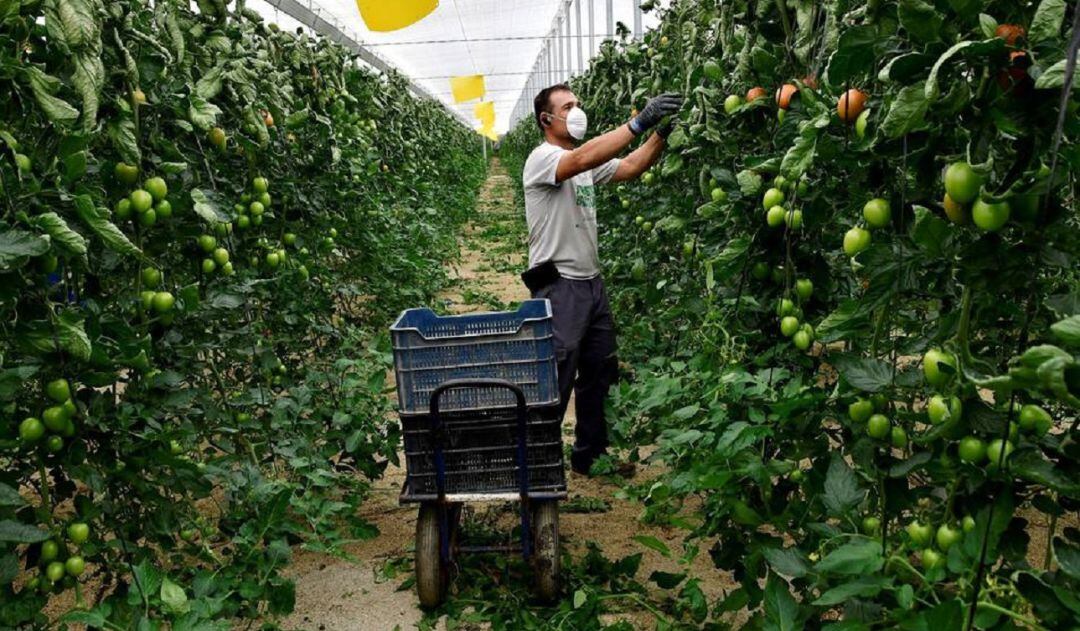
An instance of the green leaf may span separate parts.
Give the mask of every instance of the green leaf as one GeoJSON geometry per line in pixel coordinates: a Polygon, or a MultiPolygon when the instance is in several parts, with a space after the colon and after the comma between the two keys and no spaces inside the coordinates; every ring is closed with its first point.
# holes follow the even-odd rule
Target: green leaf
{"type": "Polygon", "coordinates": [[[638,535],[633,537],[633,540],[645,547],[658,552],[665,557],[670,557],[671,553],[669,548],[665,543],[654,536],[648,535],[638,535]]]}
{"type": "Polygon", "coordinates": [[[940,96],[939,76],[946,63],[955,56],[961,53],[977,56],[988,56],[1001,51],[1006,43],[1001,39],[995,38],[987,41],[966,41],[955,44],[939,57],[932,68],[925,87],[925,95],[927,100],[933,102],[940,96]]]}
{"type": "Polygon", "coordinates": [[[801,131],[800,135],[786,153],[782,161],[780,170],[782,175],[793,182],[801,177],[812,165],[814,161],[818,130],[812,125],[805,125],[801,131]]]}
{"type": "Polygon", "coordinates": [[[889,581],[885,576],[864,576],[850,582],[841,584],[826,591],[813,601],[814,605],[827,607],[844,603],[852,598],[859,597],[869,598],[877,595],[889,581]]]}
{"type": "Polygon", "coordinates": [[[200,189],[196,188],[191,190],[190,194],[193,204],[193,210],[206,221],[212,224],[229,222],[232,219],[226,214],[220,210],[217,204],[211,197],[212,193],[208,193],[200,189]]]}
{"type": "Polygon", "coordinates": [[[879,40],[877,28],[873,26],[855,26],[844,31],[839,40],[836,51],[831,57],[826,72],[827,82],[838,89],[857,76],[869,73],[873,70],[875,61],[874,46],[879,40]]]}
{"type": "Polygon", "coordinates": [[[833,363],[845,381],[853,387],[866,392],[878,392],[892,385],[892,368],[889,363],[877,358],[861,357],[849,354],[837,356],[833,363]]]}
{"type": "Polygon", "coordinates": [[[914,85],[903,88],[892,102],[889,110],[881,127],[882,131],[887,137],[895,139],[914,131],[924,128],[926,124],[925,117],[929,107],[925,92],[925,83],[919,83],[914,85]]]}
{"type": "Polygon", "coordinates": [[[62,127],[69,127],[79,118],[79,111],[62,99],[56,97],[52,94],[62,86],[60,80],[46,74],[37,67],[30,66],[24,69],[32,90],[39,106],[47,118],[53,123],[62,127]]]}
{"type": "Polygon", "coordinates": [[[17,555],[13,553],[7,553],[5,554],[0,554],[0,586],[6,586],[11,584],[19,574],[19,559],[17,555]]]}
{"type": "Polygon", "coordinates": [[[1080,315],[1076,315],[1060,321],[1051,326],[1051,330],[1058,339],[1068,346],[1080,347],[1080,315]]]}
{"type": "Polygon", "coordinates": [[[43,541],[49,538],[50,533],[35,526],[11,520],[0,520],[0,541],[29,544],[43,541]]]}
{"type": "Polygon", "coordinates": [[[72,52],[89,47],[93,47],[100,37],[100,28],[91,3],[87,0],[48,0],[45,6],[46,10],[46,25],[49,35],[67,50],[72,52]]]}
{"type": "Polygon", "coordinates": [[[221,92],[223,85],[223,65],[218,65],[213,68],[202,75],[195,85],[194,90],[194,94],[204,102],[208,101],[216,97],[221,92]]]}
{"type": "Polygon", "coordinates": [[[762,555],[773,571],[786,578],[802,578],[810,572],[810,568],[803,554],[796,548],[776,548],[769,547],[761,549],[762,555]]]}
{"type": "Polygon", "coordinates": [[[9,507],[20,507],[26,504],[25,500],[20,496],[16,489],[3,483],[0,483],[0,506],[9,507]]]}
{"type": "Polygon", "coordinates": [[[49,249],[50,243],[48,238],[19,230],[7,230],[0,233],[0,269],[12,269],[15,263],[27,257],[39,256],[46,253],[49,249]]]}
{"type": "Polygon", "coordinates": [[[84,237],[70,228],[65,220],[53,211],[30,217],[30,223],[50,236],[53,242],[58,244],[69,253],[81,256],[87,254],[87,245],[84,237]]]}
{"type": "Polygon", "coordinates": [[[110,122],[107,128],[108,134],[113,145],[127,164],[138,165],[141,161],[141,152],[136,138],[134,121],[129,117],[117,117],[110,122]]]}
{"type": "MultiPolygon", "coordinates": [[[[1035,82],[1036,89],[1056,89],[1063,88],[1065,81],[1065,72],[1068,59],[1063,59],[1043,71],[1038,77],[1035,82]]],[[[1080,82],[1074,82],[1073,88],[1074,92],[1080,90],[1080,82]]]]}
{"type": "Polygon", "coordinates": [[[931,256],[938,257],[942,256],[944,251],[943,246],[950,233],[948,224],[924,206],[914,205],[915,221],[910,231],[910,235],[914,243],[931,256]]]}
{"type": "Polygon", "coordinates": [[[160,598],[167,611],[174,614],[179,614],[186,613],[190,607],[187,596],[183,588],[166,577],[162,581],[160,589],[160,598]]]}
{"type": "Polygon", "coordinates": [[[915,40],[925,43],[934,42],[940,40],[940,31],[945,18],[930,4],[922,0],[900,0],[898,7],[898,16],[901,24],[915,40]]]}
{"type": "Polygon", "coordinates": [[[776,574],[770,574],[766,584],[764,595],[764,603],[765,621],[762,629],[769,631],[796,631],[801,628],[798,621],[799,607],[790,592],[788,584],[776,574]]]}
{"type": "Polygon", "coordinates": [[[109,220],[104,212],[95,207],[91,196],[83,194],[75,197],[76,210],[80,217],[96,235],[104,241],[107,247],[121,254],[140,257],[144,256],[141,250],[135,246],[119,228],[109,220]]]}
{"type": "Polygon", "coordinates": [[[963,628],[964,604],[958,599],[954,598],[927,610],[922,611],[912,618],[906,619],[898,627],[907,631],[942,631],[959,629],[963,628]]]}
{"type": "Polygon", "coordinates": [[[975,15],[984,4],[984,0],[948,0],[949,7],[957,14],[962,17],[970,17],[975,15]]]}
{"type": "Polygon", "coordinates": [[[657,584],[662,589],[668,590],[673,589],[679,585],[687,576],[685,572],[676,574],[660,571],[654,571],[649,575],[649,580],[657,584]]]}
{"type": "Polygon", "coordinates": [[[573,597],[573,608],[578,609],[586,603],[587,597],[587,593],[583,590],[579,589],[575,591],[573,597]]]}
{"type": "Polygon", "coordinates": [[[860,488],[856,476],[847,463],[838,455],[834,453],[830,462],[824,485],[824,494],[821,499],[832,516],[843,516],[847,514],[859,505],[865,497],[865,491],[860,488]]]}
{"type": "Polygon", "coordinates": [[[84,320],[75,310],[68,310],[61,314],[57,321],[57,338],[62,348],[75,357],[84,361],[89,360],[92,352],[92,346],[84,326],[84,320]]]}
{"type": "Polygon", "coordinates": [[[979,14],[980,31],[985,39],[990,39],[996,37],[996,31],[999,25],[998,21],[994,17],[984,13],[979,14]]]}
{"type": "Polygon", "coordinates": [[[1060,34],[1066,11],[1066,0],[1042,0],[1031,22],[1031,26],[1028,30],[1028,40],[1033,44],[1060,37],[1060,34]]]}
{"type": "Polygon", "coordinates": [[[221,114],[221,110],[215,105],[197,94],[193,94],[190,98],[189,113],[189,117],[192,123],[202,130],[206,131],[216,125],[217,116],[221,114]]]}
{"type": "Polygon", "coordinates": [[[882,548],[880,541],[864,537],[859,537],[849,541],[831,552],[819,561],[815,566],[815,571],[846,575],[869,575],[878,572],[884,565],[884,559],[881,554],[882,548]]]}
{"type": "Polygon", "coordinates": [[[930,62],[931,57],[921,52],[910,52],[898,56],[892,59],[878,74],[878,80],[885,83],[890,81],[904,83],[923,73],[930,62]]]}
{"type": "Polygon", "coordinates": [[[1059,537],[1055,537],[1053,541],[1053,554],[1060,570],[1065,574],[1075,580],[1080,581],[1080,547],[1059,537]]]}
{"type": "Polygon", "coordinates": [[[743,195],[750,196],[758,194],[762,188],[763,180],[761,176],[751,170],[743,170],[736,175],[737,182],[743,195]]]}
{"type": "Polygon", "coordinates": [[[92,130],[96,123],[100,102],[100,92],[104,84],[105,74],[103,63],[100,56],[100,50],[94,50],[76,54],[72,59],[74,70],[71,76],[72,85],[79,94],[82,102],[82,129],[86,131],[92,130]]]}

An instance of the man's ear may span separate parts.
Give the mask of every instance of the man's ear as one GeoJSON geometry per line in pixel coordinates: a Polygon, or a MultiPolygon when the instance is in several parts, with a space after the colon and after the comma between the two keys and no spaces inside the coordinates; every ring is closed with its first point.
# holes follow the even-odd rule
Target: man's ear
{"type": "Polygon", "coordinates": [[[540,117],[541,119],[541,124],[545,127],[549,127],[551,123],[550,122],[550,116],[552,115],[546,112],[542,112],[540,117]]]}

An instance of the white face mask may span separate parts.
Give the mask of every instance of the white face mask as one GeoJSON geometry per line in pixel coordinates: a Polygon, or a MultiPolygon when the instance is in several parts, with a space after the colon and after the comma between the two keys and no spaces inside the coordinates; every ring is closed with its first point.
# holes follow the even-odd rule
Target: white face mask
{"type": "Polygon", "coordinates": [[[571,137],[577,140],[581,140],[585,137],[588,127],[588,119],[585,111],[578,107],[574,107],[565,118],[550,115],[554,118],[566,121],[567,130],[571,137]]]}

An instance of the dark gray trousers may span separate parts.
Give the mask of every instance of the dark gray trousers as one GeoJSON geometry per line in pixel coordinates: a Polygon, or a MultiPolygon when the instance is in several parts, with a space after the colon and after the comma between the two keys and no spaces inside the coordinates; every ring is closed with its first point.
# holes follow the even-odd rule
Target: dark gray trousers
{"type": "Polygon", "coordinates": [[[560,414],[565,414],[572,390],[576,397],[576,414],[575,441],[571,458],[573,469],[586,472],[595,459],[606,452],[608,438],[604,407],[609,388],[617,378],[618,368],[615,326],[603,281],[599,278],[588,280],[559,279],[553,284],[534,293],[534,298],[551,300],[560,393],[560,414]]]}

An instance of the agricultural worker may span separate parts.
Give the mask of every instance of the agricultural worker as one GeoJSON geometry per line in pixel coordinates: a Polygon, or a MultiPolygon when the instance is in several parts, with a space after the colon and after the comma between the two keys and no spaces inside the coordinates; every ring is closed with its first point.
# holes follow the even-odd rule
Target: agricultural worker
{"type": "Polygon", "coordinates": [[[587,134],[587,117],[569,86],[561,84],[542,90],[534,99],[535,118],[546,140],[528,157],[523,174],[526,214],[529,231],[529,270],[522,275],[534,298],[550,299],[552,307],[560,393],[560,415],[565,413],[572,388],[576,396],[577,420],[571,462],[572,471],[587,475],[595,459],[605,454],[608,443],[604,406],[608,390],[617,376],[615,327],[602,279],[598,252],[595,185],[637,179],[659,159],[673,124],[660,124],[680,109],[683,98],[669,93],[650,100],[640,114],[623,126],[579,145],[587,134]],[[657,132],[622,160],[616,158],[638,137],[655,128],[657,132]]]}

